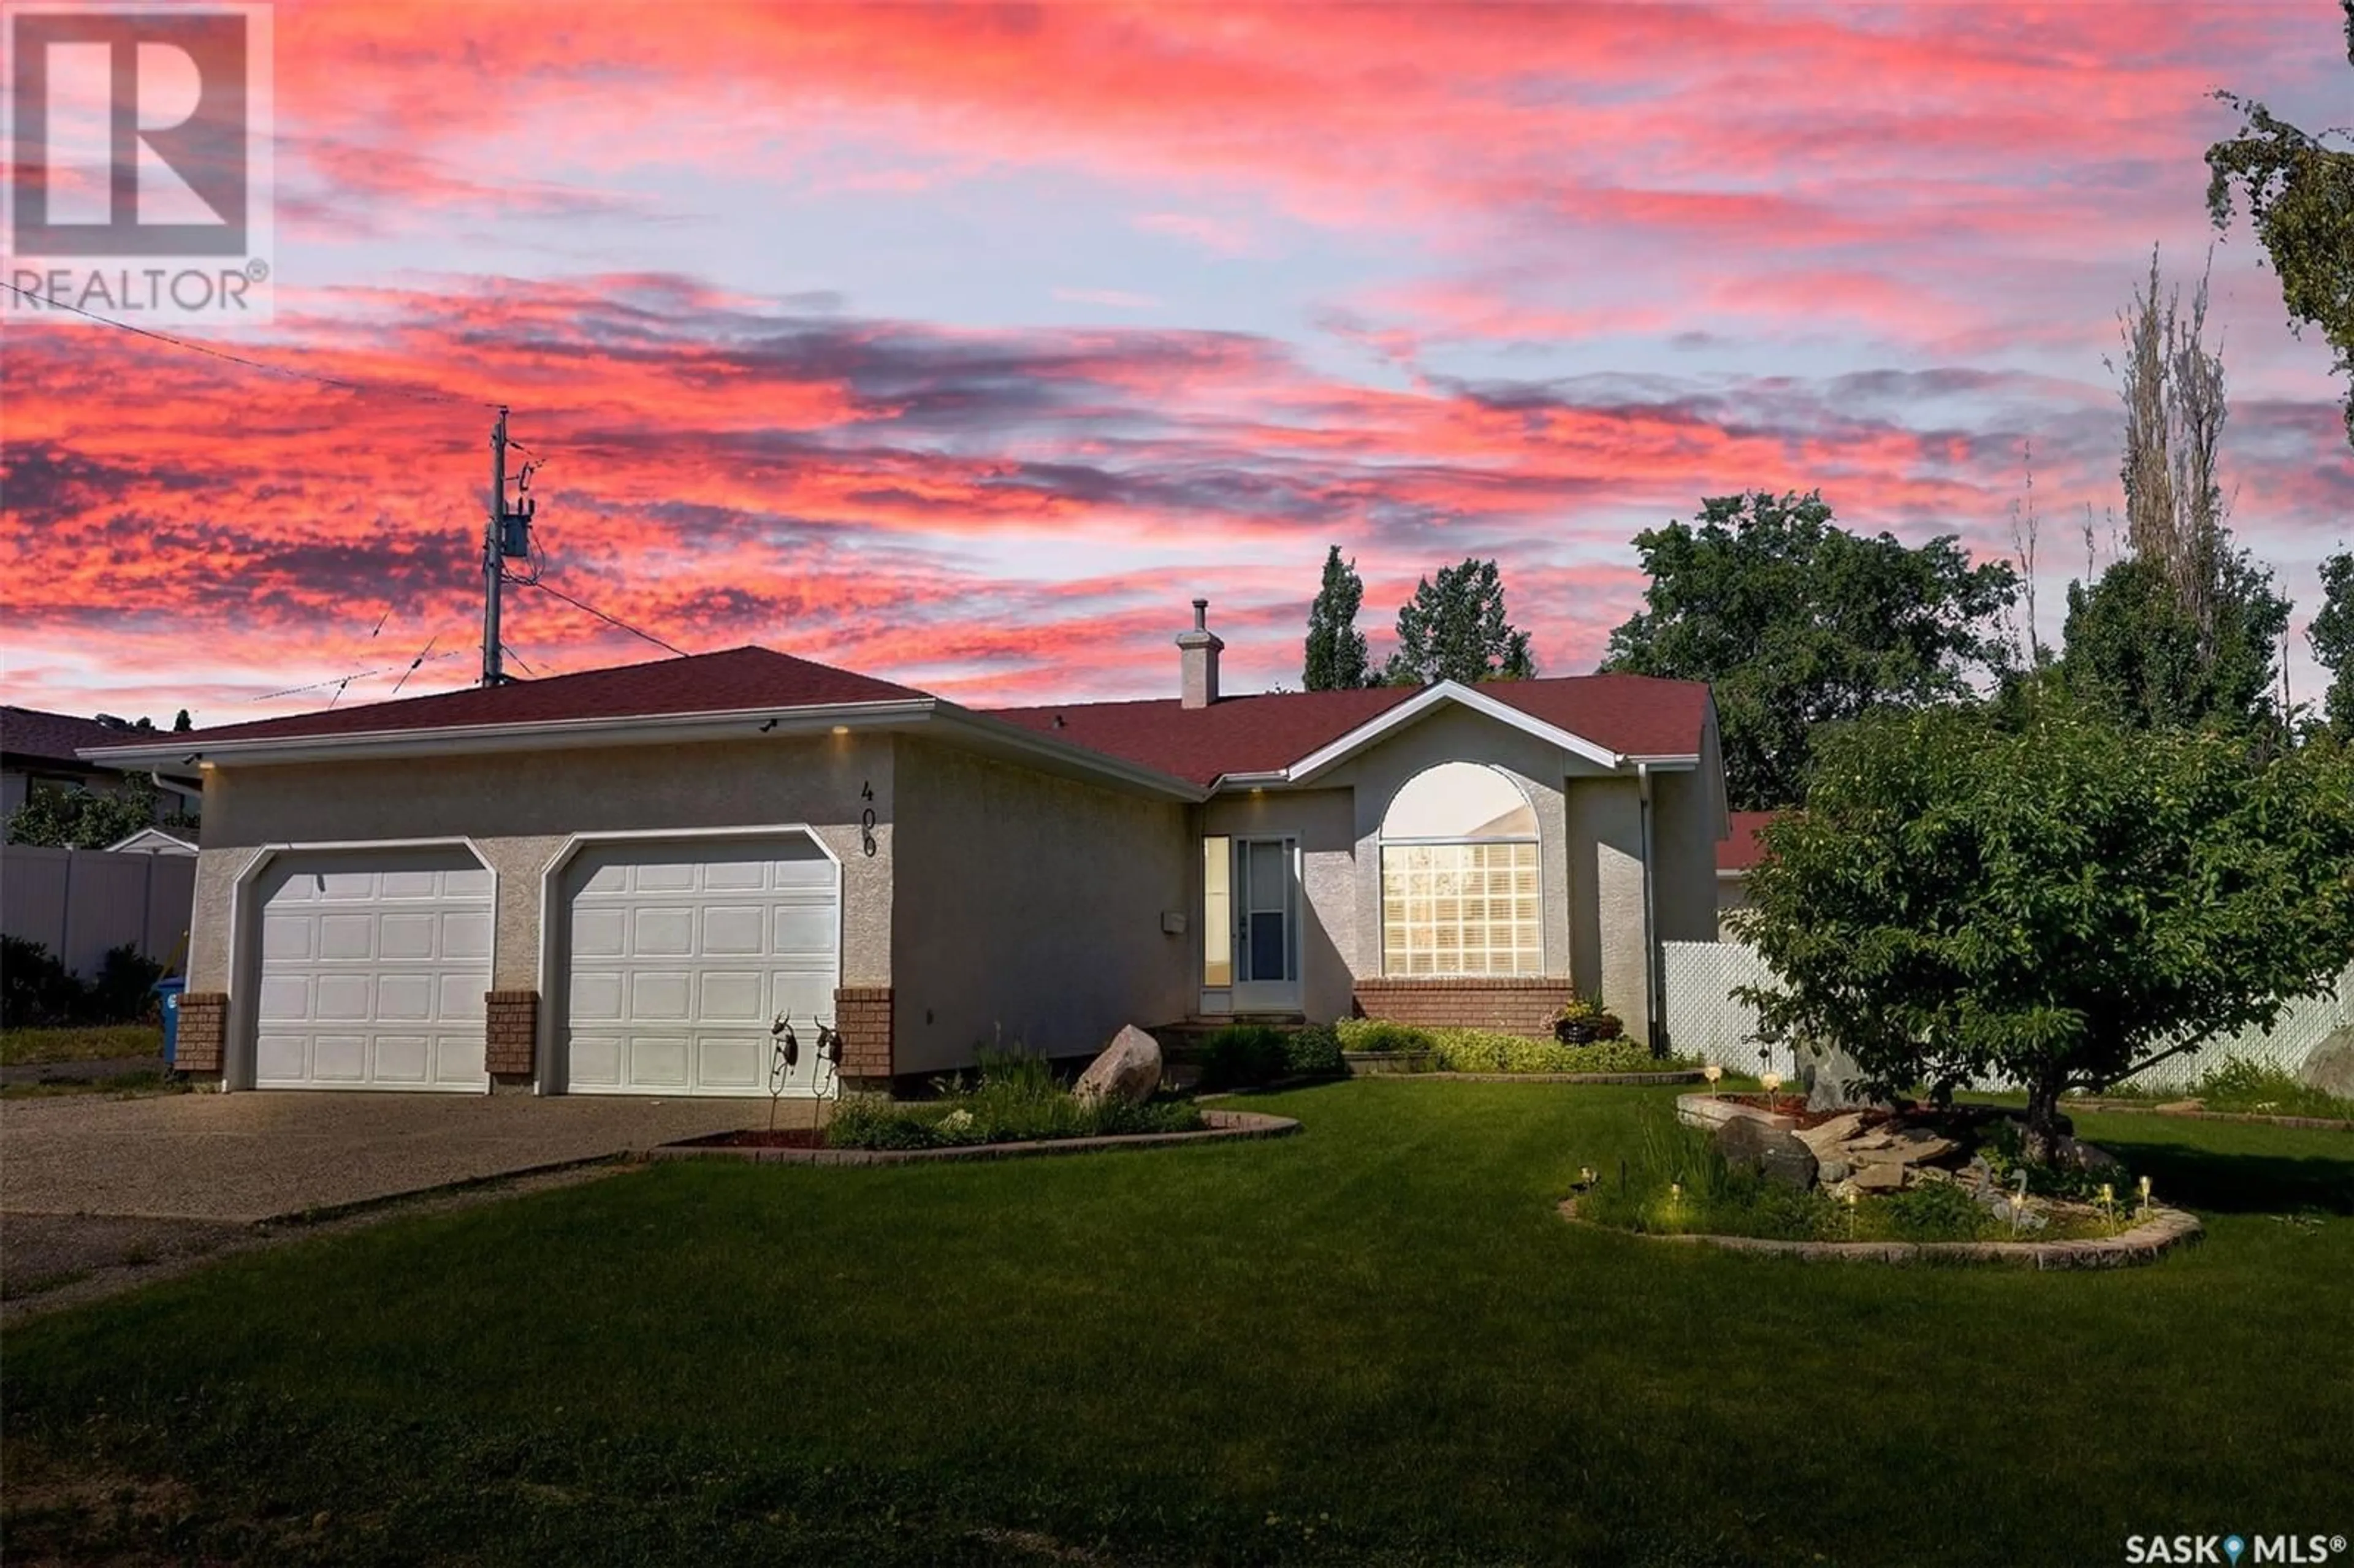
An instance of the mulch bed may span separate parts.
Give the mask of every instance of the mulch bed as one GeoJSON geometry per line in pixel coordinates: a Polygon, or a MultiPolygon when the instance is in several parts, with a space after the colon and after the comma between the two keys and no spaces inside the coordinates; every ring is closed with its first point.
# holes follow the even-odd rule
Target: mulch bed
{"type": "Polygon", "coordinates": [[[682,1141],[669,1147],[706,1148],[817,1149],[825,1147],[822,1128],[749,1128],[715,1134],[682,1141]]]}
{"type": "Polygon", "coordinates": [[[780,1129],[772,1135],[764,1129],[680,1141],[637,1151],[631,1158],[647,1160],[733,1160],[760,1163],[838,1166],[869,1166],[1055,1156],[1193,1143],[1283,1137],[1300,1130],[1296,1119],[1257,1113],[1213,1109],[1204,1111],[1205,1128],[1187,1132],[1137,1134],[903,1150],[874,1150],[822,1147],[805,1140],[816,1136],[814,1129],[780,1129]],[[783,1142],[789,1136],[804,1141],[783,1142]],[[762,1141],[737,1141],[748,1137],[762,1141]]]}

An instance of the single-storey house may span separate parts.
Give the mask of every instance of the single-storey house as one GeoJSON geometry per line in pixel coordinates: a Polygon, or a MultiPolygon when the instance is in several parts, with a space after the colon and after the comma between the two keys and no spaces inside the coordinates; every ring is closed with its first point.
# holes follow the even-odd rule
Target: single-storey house
{"type": "Polygon", "coordinates": [[[147,773],[157,790],[157,820],[175,812],[196,813],[202,788],[194,768],[182,766],[186,749],[129,768],[93,762],[83,754],[87,749],[118,747],[148,735],[120,719],[59,714],[0,705],[0,819],[13,813],[37,794],[118,793],[126,788],[126,772],[147,773]]]}
{"type": "MultiPolygon", "coordinates": [[[[204,777],[203,832],[179,1060],[230,1088],[288,1086],[682,1095],[767,1093],[774,1024],[839,1029],[852,1082],[902,1080],[964,1066],[993,1044],[1065,1056],[1093,1051],[1122,1023],[1261,1016],[1327,1021],[1348,1013],[1541,1033],[1572,991],[1601,997],[1641,1040],[1659,1040],[1660,941],[1713,939],[1715,847],[1727,830],[1713,706],[1706,685],[1619,675],[1225,697],[1218,687],[1220,643],[1197,600],[1171,698],[985,709],[757,647],[238,725],[95,752],[114,768],[194,758],[204,777]]],[[[811,1092],[814,1065],[805,1054],[791,1091],[811,1092]]]]}

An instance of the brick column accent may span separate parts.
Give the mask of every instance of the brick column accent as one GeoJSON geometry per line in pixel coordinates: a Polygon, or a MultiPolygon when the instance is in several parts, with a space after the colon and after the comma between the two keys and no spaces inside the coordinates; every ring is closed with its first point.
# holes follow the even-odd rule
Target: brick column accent
{"type": "Polygon", "coordinates": [[[1357,1010],[1365,1017],[1427,1028],[1472,1028],[1550,1039],[1553,1015],[1575,994],[1574,983],[1564,977],[1513,976],[1510,977],[1360,978],[1354,985],[1357,1010]]]}
{"type": "Polygon", "coordinates": [[[226,1030],[228,998],[226,993],[184,993],[179,1001],[174,1070],[192,1075],[217,1075],[222,1072],[225,1059],[226,1030]]]}
{"type": "Polygon", "coordinates": [[[893,989],[888,986],[838,987],[834,994],[836,1031],[843,1036],[843,1056],[841,1075],[848,1081],[889,1081],[894,1072],[893,1033],[893,989]]]}
{"type": "Polygon", "coordinates": [[[487,1070],[494,1080],[528,1082],[535,1068],[538,992],[532,989],[490,991],[485,994],[487,1070]]]}

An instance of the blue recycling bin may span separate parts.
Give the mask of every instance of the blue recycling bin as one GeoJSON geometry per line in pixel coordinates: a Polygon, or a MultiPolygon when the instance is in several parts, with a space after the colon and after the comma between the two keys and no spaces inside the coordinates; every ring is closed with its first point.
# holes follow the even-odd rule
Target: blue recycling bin
{"type": "Polygon", "coordinates": [[[186,982],[185,977],[168,977],[156,982],[153,990],[159,999],[163,1033],[163,1060],[166,1071],[172,1070],[175,1062],[179,1004],[186,982]]]}

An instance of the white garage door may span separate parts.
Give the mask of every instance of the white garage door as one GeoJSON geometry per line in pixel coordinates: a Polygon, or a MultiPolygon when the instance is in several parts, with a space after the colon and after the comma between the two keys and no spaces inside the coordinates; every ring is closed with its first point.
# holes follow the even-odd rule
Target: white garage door
{"type": "Polygon", "coordinates": [[[466,850],[442,849],[299,853],[282,857],[266,868],[260,880],[260,961],[254,1081],[257,1087],[483,1090],[486,1086],[484,992],[489,989],[493,923],[493,878],[466,850]]]}
{"type": "Polygon", "coordinates": [[[837,868],[812,842],[797,836],[721,843],[691,841],[603,846],[582,851],[566,874],[566,1087],[578,1093],[758,1096],[769,1092],[773,1021],[781,1014],[790,1019],[803,1049],[788,1092],[806,1094],[813,1087],[816,1023],[832,1021],[839,934],[837,868]]]}

